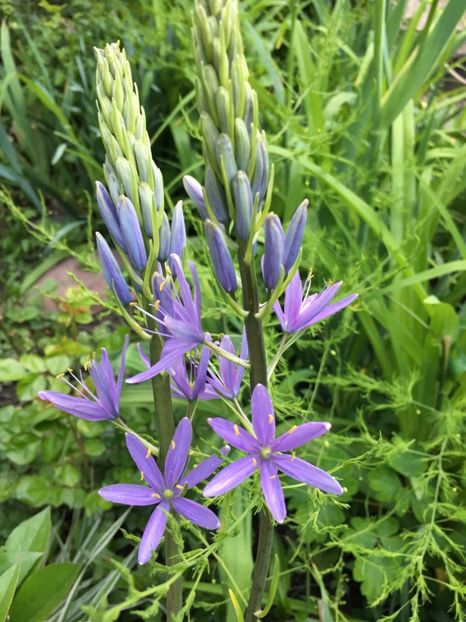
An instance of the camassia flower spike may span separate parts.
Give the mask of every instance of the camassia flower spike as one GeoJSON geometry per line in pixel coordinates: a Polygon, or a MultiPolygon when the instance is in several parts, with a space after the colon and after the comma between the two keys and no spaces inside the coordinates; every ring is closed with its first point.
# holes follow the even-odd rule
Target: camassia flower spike
{"type": "Polygon", "coordinates": [[[208,423],[219,436],[231,445],[249,454],[224,468],[208,483],[203,492],[204,496],[211,497],[223,494],[237,486],[255,471],[259,470],[262,489],[267,506],[277,522],[282,523],[286,516],[286,509],[283,492],[278,476],[278,469],[294,479],[329,493],[342,494],[343,490],[339,483],[326,472],[288,452],[328,432],[331,424],[323,422],[309,422],[293,427],[287,432],[275,439],[275,419],[272,400],[265,386],[258,384],[254,389],[251,400],[252,421],[255,437],[241,427],[221,418],[208,419],[208,423]]]}
{"type": "Polygon", "coordinates": [[[184,493],[209,477],[222,462],[222,457],[211,456],[202,462],[185,475],[183,475],[187,464],[192,437],[192,425],[186,416],[178,424],[167,455],[163,475],[153,458],[141,442],[134,435],[126,434],[126,443],[129,452],[147,485],[127,484],[117,484],[104,487],[99,490],[99,495],[108,501],[131,506],[156,506],[145,528],[138,550],[138,562],[143,564],[149,561],[152,551],[157,548],[164,533],[169,513],[176,512],[194,524],[207,529],[216,530],[220,525],[219,519],[212,511],[196,502],[184,497],[184,493]]]}
{"type": "Polygon", "coordinates": [[[300,275],[296,272],[285,291],[284,310],[278,301],[273,306],[275,312],[279,320],[281,327],[284,332],[291,333],[304,329],[336,313],[346,307],[357,298],[357,294],[352,294],[334,303],[330,303],[339,291],[342,283],[338,282],[324,289],[318,294],[308,295],[310,280],[307,284],[306,290],[304,293],[300,275]]]}
{"type": "Polygon", "coordinates": [[[119,372],[116,380],[106,349],[102,347],[101,354],[101,361],[94,360],[90,365],[90,374],[95,387],[95,394],[85,384],[81,374],[79,378],[70,371],[71,376],[78,383],[77,387],[63,377],[64,381],[80,396],[73,396],[53,391],[40,391],[38,395],[40,399],[50,402],[60,410],[78,417],[92,421],[114,419],[119,416],[120,398],[125,368],[126,352],[130,337],[126,337],[122,351],[119,372]]]}

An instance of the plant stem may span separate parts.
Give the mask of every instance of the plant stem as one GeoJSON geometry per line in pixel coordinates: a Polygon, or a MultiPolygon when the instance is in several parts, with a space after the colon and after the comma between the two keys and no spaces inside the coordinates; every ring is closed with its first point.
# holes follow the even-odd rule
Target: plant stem
{"type": "MultiPolygon", "coordinates": [[[[154,407],[159,436],[160,453],[159,458],[160,466],[163,468],[169,447],[175,428],[172,407],[170,384],[168,375],[160,374],[152,378],[152,386],[154,407]]],[[[182,577],[180,577],[170,585],[167,596],[166,608],[167,614],[167,622],[172,622],[182,606],[182,577]]],[[[171,534],[167,531],[165,537],[165,563],[169,567],[177,563],[178,550],[171,534]]],[[[158,335],[153,335],[150,344],[150,358],[152,366],[159,361],[162,348],[162,341],[158,335]]]]}
{"type": "MultiPolygon", "coordinates": [[[[258,382],[267,387],[267,364],[261,320],[255,317],[259,307],[258,289],[254,264],[247,264],[244,258],[246,249],[240,244],[239,253],[239,264],[242,284],[244,309],[249,312],[245,320],[245,326],[249,352],[251,391],[258,382]]],[[[268,510],[265,506],[260,514],[259,536],[254,567],[250,597],[245,616],[245,622],[252,622],[256,619],[254,614],[261,606],[262,596],[265,587],[272,549],[273,529],[273,522],[268,510]]]]}

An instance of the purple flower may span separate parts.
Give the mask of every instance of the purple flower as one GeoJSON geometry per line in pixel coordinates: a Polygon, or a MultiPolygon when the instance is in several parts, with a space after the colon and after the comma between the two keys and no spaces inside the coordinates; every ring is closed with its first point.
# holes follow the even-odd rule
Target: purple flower
{"type": "Polygon", "coordinates": [[[192,425],[186,416],[178,424],[166,458],[163,475],[153,458],[139,439],[130,434],[126,435],[127,448],[141,475],[147,485],[127,484],[117,484],[104,487],[99,490],[99,495],[110,502],[134,506],[145,506],[156,505],[145,528],[138,550],[138,563],[143,564],[149,561],[151,554],[158,546],[164,533],[169,514],[173,512],[178,513],[194,524],[204,528],[214,530],[220,526],[217,516],[209,509],[183,496],[185,491],[192,488],[210,476],[222,462],[222,458],[211,456],[202,462],[185,475],[183,475],[187,464],[192,437],[192,425]]]}
{"type": "Polygon", "coordinates": [[[300,251],[307,218],[307,211],[308,201],[304,200],[298,207],[295,212],[288,227],[284,240],[284,263],[285,273],[287,274],[292,267],[296,260],[300,251]]]}
{"type": "MultiPolygon", "coordinates": [[[[184,356],[174,363],[168,370],[171,380],[171,387],[173,396],[181,399],[185,399],[189,401],[217,399],[218,395],[207,386],[207,370],[211,352],[208,347],[203,347],[199,362],[197,363],[190,359],[188,362],[189,376],[184,356]]],[[[147,368],[150,368],[150,359],[139,344],[138,351],[140,356],[147,368]]]]}
{"type": "MultiPolygon", "coordinates": [[[[242,380],[245,372],[245,368],[232,362],[224,357],[218,356],[219,368],[219,377],[211,373],[208,377],[207,381],[208,385],[207,390],[212,395],[212,399],[220,395],[228,399],[233,399],[238,396],[242,380]]],[[[231,339],[228,335],[224,335],[220,342],[220,347],[230,353],[235,354],[235,349],[231,339]]],[[[248,357],[248,349],[246,336],[243,331],[242,345],[241,346],[240,358],[245,359],[248,357]]]]}
{"type": "Polygon", "coordinates": [[[193,263],[189,263],[194,285],[194,295],[192,292],[183,272],[180,258],[173,254],[171,258],[173,268],[179,284],[180,293],[178,298],[170,289],[164,292],[167,282],[162,279],[158,286],[164,293],[163,297],[156,293],[157,314],[155,318],[161,327],[160,333],[166,338],[159,361],[148,369],[128,379],[127,382],[131,384],[143,382],[170,368],[185,354],[194,349],[205,341],[205,335],[202,329],[201,320],[201,298],[198,274],[193,263]],[[166,294],[171,291],[171,295],[166,294]]]}
{"type": "Polygon", "coordinates": [[[129,338],[126,336],[122,351],[120,367],[117,379],[115,380],[114,373],[106,349],[102,347],[100,363],[95,360],[91,363],[90,372],[95,388],[96,395],[88,388],[83,379],[81,373],[79,378],[70,371],[72,377],[78,384],[78,388],[65,379],[65,381],[74,391],[78,392],[79,396],[72,396],[53,391],[40,391],[38,395],[40,399],[50,402],[59,409],[74,416],[93,421],[113,419],[119,417],[120,398],[125,368],[125,361],[129,338]]]}
{"type": "Polygon", "coordinates": [[[286,516],[286,508],[283,493],[277,471],[279,470],[294,479],[333,494],[341,494],[343,490],[339,483],[329,474],[292,454],[286,453],[330,431],[330,424],[323,422],[309,422],[292,428],[275,439],[275,419],[272,401],[266,387],[258,383],[254,389],[251,400],[252,416],[252,423],[255,435],[254,437],[241,427],[221,418],[208,419],[209,424],[219,436],[238,449],[249,454],[224,468],[206,485],[203,494],[207,497],[218,496],[234,488],[258,469],[260,473],[261,485],[267,506],[277,522],[282,523],[286,516]]]}
{"type": "Polygon", "coordinates": [[[283,332],[292,333],[308,327],[338,312],[347,306],[357,298],[357,294],[352,294],[332,304],[329,302],[334,298],[341,286],[342,282],[338,282],[326,288],[318,294],[307,295],[310,284],[310,280],[307,284],[305,293],[303,290],[302,283],[299,273],[296,272],[285,291],[284,310],[278,301],[273,306],[275,312],[280,322],[283,332]]]}

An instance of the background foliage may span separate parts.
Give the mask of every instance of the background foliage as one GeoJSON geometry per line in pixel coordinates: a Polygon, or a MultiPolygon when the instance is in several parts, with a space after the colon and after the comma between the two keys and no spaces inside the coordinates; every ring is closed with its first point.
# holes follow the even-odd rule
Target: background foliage
{"type": "MultiPolygon", "coordinates": [[[[464,413],[466,399],[465,314],[466,273],[465,212],[466,171],[464,59],[458,51],[466,38],[457,25],[464,11],[460,0],[449,0],[441,13],[436,2],[423,2],[410,19],[404,18],[407,2],[262,1],[241,3],[247,56],[278,178],[272,209],[286,218],[304,196],[312,203],[302,262],[313,270],[316,288],[330,279],[344,279],[347,290],[361,294],[356,308],[310,332],[281,358],[274,395],[282,422],[291,417],[332,421],[330,439],[313,442],[304,457],[333,470],[348,491],[338,501],[291,484],[286,488],[291,518],[278,530],[275,545],[278,583],[268,620],[462,620],[464,615],[465,510],[464,413]]],[[[182,197],[181,176],[200,167],[190,30],[190,7],[185,0],[144,2],[65,0],[60,3],[2,1],[0,100],[0,176],[5,185],[0,196],[3,235],[1,239],[0,397],[0,515],[0,587],[0,621],[12,599],[11,621],[19,620],[20,603],[63,563],[64,595],[54,603],[54,622],[82,620],[83,609],[90,620],[134,619],[131,609],[146,619],[161,620],[162,567],[127,572],[134,564],[132,537],[121,526],[136,534],[145,523],[139,511],[127,516],[99,499],[94,490],[103,483],[130,480],[133,472],[120,437],[110,428],[73,419],[35,401],[37,390],[57,386],[55,375],[68,367],[80,367],[90,353],[105,345],[117,362],[125,328],[109,305],[77,285],[58,297],[52,283],[36,280],[69,253],[89,269],[97,270],[90,232],[99,226],[93,199],[93,180],[101,178],[102,152],[95,109],[93,48],[119,38],[127,51],[147,115],[154,151],[167,183],[170,202],[182,197]],[[18,547],[14,527],[42,508],[51,506],[22,529],[41,529],[40,544],[18,547]],[[44,296],[56,300],[56,310],[44,312],[44,296]]],[[[222,541],[205,549],[195,530],[190,541],[186,607],[192,619],[204,620],[221,605],[230,621],[238,618],[225,586],[233,589],[240,607],[251,566],[250,502],[247,493],[230,495],[222,512],[230,528],[222,541]]],[[[196,214],[186,202],[193,254],[201,266],[205,304],[212,327],[222,327],[214,281],[206,266],[196,214]]],[[[124,389],[124,415],[141,431],[151,434],[150,395],[145,387],[124,389]]],[[[197,435],[208,443],[205,415],[220,406],[208,404],[197,410],[197,435]]],[[[269,353],[274,356],[279,335],[270,330],[269,353]]],[[[130,369],[137,369],[137,355],[130,351],[130,369]]],[[[33,618],[47,620],[52,610],[33,618]]]]}

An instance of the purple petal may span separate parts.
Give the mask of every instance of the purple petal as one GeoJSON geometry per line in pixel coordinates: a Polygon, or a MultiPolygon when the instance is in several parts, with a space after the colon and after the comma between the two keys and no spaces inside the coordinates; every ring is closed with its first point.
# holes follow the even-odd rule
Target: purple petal
{"type": "Polygon", "coordinates": [[[220,495],[234,488],[252,474],[258,467],[258,460],[252,456],[246,456],[222,469],[207,485],[202,494],[207,497],[212,497],[220,495]]]}
{"type": "Polygon", "coordinates": [[[268,507],[272,515],[278,523],[282,523],[286,516],[286,509],[283,491],[279,479],[276,468],[270,460],[261,461],[260,466],[261,487],[268,507]]]}
{"type": "Polygon", "coordinates": [[[134,436],[130,434],[126,434],[126,444],[129,452],[133,460],[146,481],[154,490],[160,492],[167,488],[165,481],[159,468],[145,446],[134,436]]]}
{"type": "Polygon", "coordinates": [[[275,437],[275,419],[272,401],[269,393],[266,387],[261,384],[257,384],[253,391],[251,399],[252,421],[254,429],[258,439],[259,443],[265,446],[269,446],[273,441],[275,437]]]}
{"type": "Polygon", "coordinates": [[[301,329],[316,323],[338,312],[353,302],[358,296],[357,294],[352,294],[348,296],[335,303],[328,305],[321,311],[315,315],[313,315],[310,321],[308,319],[298,320],[297,325],[300,327],[297,330],[301,329]]]}
{"type": "Polygon", "coordinates": [[[203,461],[195,467],[183,477],[179,481],[180,485],[184,486],[186,485],[188,489],[192,488],[197,485],[202,481],[208,478],[223,462],[223,458],[213,455],[203,461]]]}
{"type": "Polygon", "coordinates": [[[191,500],[184,498],[178,497],[173,499],[172,503],[175,510],[191,522],[204,528],[214,530],[219,528],[220,522],[217,516],[209,509],[191,500]]]}
{"type": "Polygon", "coordinates": [[[296,480],[329,493],[338,494],[342,494],[343,490],[341,486],[331,475],[315,466],[297,457],[289,455],[274,455],[272,459],[276,466],[287,475],[296,480]]]}
{"type": "Polygon", "coordinates": [[[121,354],[120,367],[117,382],[118,402],[118,406],[125,372],[126,362],[126,356],[127,350],[129,343],[129,337],[128,334],[125,338],[121,354]]]}
{"type": "Polygon", "coordinates": [[[145,352],[141,344],[137,344],[137,347],[138,353],[142,361],[146,367],[147,368],[151,367],[150,366],[150,359],[146,353],[145,352]]]}
{"type": "Polygon", "coordinates": [[[257,452],[260,448],[258,442],[245,430],[240,426],[222,418],[208,418],[207,422],[218,435],[228,443],[241,450],[251,453],[257,452]]]}
{"type": "Polygon", "coordinates": [[[54,391],[40,391],[38,395],[40,399],[50,402],[60,410],[77,417],[91,421],[106,420],[114,418],[100,404],[81,397],[70,396],[54,391]]]}
{"type": "Polygon", "coordinates": [[[166,457],[164,473],[167,485],[170,489],[176,484],[181,477],[188,461],[189,451],[192,439],[192,428],[190,420],[185,416],[177,426],[166,457]]]}
{"type": "Polygon", "coordinates": [[[153,512],[146,526],[139,546],[138,555],[138,560],[139,564],[144,564],[150,560],[151,554],[158,546],[165,530],[166,524],[168,519],[167,512],[169,512],[169,505],[163,501],[153,512]]]}
{"type": "Polygon", "coordinates": [[[126,379],[126,383],[131,384],[135,384],[143,382],[155,376],[171,367],[180,357],[197,345],[180,341],[173,338],[166,341],[162,350],[161,357],[157,363],[146,370],[126,379]]]}
{"type": "Polygon", "coordinates": [[[301,305],[303,295],[303,291],[301,279],[299,271],[296,271],[285,291],[284,310],[284,314],[287,323],[293,322],[298,315],[301,305]]]}
{"type": "Polygon", "coordinates": [[[160,495],[157,497],[153,490],[147,486],[127,484],[116,484],[101,488],[97,493],[105,500],[126,505],[145,506],[157,504],[160,500],[160,495]]]}
{"type": "Polygon", "coordinates": [[[205,346],[202,350],[199,363],[196,372],[194,385],[192,389],[193,398],[196,399],[204,388],[205,388],[206,382],[207,369],[211,354],[211,350],[205,346]]]}
{"type": "Polygon", "coordinates": [[[307,443],[312,440],[324,434],[330,430],[330,424],[325,422],[310,422],[298,426],[294,426],[275,440],[272,446],[272,450],[281,452],[285,451],[289,451],[307,443]]]}

